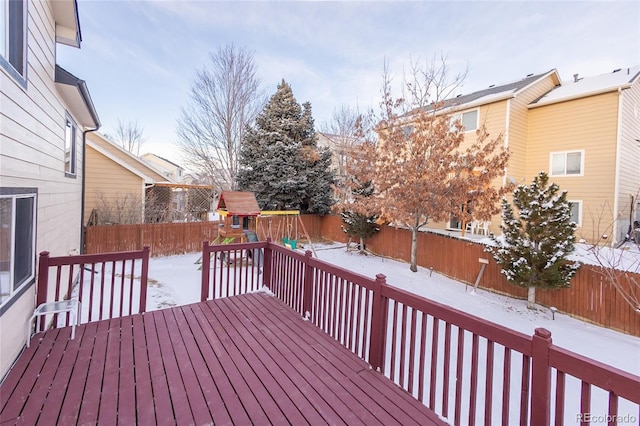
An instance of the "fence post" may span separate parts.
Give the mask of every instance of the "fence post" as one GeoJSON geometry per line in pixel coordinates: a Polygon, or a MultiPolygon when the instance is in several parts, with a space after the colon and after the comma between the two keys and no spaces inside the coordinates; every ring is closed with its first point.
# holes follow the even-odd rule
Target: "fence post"
{"type": "Polygon", "coordinates": [[[148,274],[149,256],[150,250],[149,246],[145,246],[142,251],[142,261],[141,280],[140,299],[139,312],[141,313],[146,312],[147,284],[148,280],[148,274]]]}
{"type": "Polygon", "coordinates": [[[271,280],[272,258],[272,250],[271,246],[272,244],[270,236],[267,240],[267,244],[264,250],[263,269],[263,285],[271,290],[271,280]]]}
{"type": "Polygon", "coordinates": [[[303,287],[303,303],[302,316],[306,318],[310,318],[312,306],[313,277],[313,269],[309,262],[312,257],[312,253],[310,250],[306,250],[304,263],[305,267],[303,287]]]}
{"type": "Polygon", "coordinates": [[[551,370],[549,363],[549,347],[552,345],[551,332],[543,328],[536,328],[532,340],[532,362],[531,401],[530,424],[535,425],[546,426],[550,425],[551,370]]]}
{"type": "Polygon", "coordinates": [[[201,301],[203,302],[207,300],[209,296],[209,289],[210,271],[211,263],[209,245],[209,243],[206,239],[202,244],[202,269],[201,292],[201,301]]]}
{"type": "Polygon", "coordinates": [[[382,294],[382,289],[386,284],[386,275],[377,273],[374,285],[372,307],[372,314],[370,336],[369,362],[374,369],[381,370],[382,368],[386,330],[387,318],[387,310],[384,296],[382,294]]]}
{"type": "MultiPolygon", "coordinates": [[[[47,303],[48,291],[48,282],[49,262],[50,254],[48,251],[44,251],[39,254],[38,273],[36,294],[36,307],[43,303],[47,303]]],[[[40,330],[35,331],[42,331],[44,328],[44,321],[41,322],[40,330]]]]}

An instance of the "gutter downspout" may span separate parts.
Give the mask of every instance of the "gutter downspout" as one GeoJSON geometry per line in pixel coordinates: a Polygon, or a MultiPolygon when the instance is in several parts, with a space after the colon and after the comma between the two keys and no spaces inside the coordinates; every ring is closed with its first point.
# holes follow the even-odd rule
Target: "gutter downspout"
{"type": "Polygon", "coordinates": [[[86,133],[97,131],[99,129],[99,125],[98,127],[88,129],[83,131],[82,136],[82,179],[81,208],[80,241],[80,254],[85,254],[85,250],[84,246],[85,240],[85,224],[85,198],[86,176],[86,133]]]}

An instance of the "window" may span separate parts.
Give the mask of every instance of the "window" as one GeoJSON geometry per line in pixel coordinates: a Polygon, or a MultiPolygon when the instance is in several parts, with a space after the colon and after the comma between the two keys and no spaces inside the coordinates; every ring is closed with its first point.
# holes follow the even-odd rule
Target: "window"
{"type": "Polygon", "coordinates": [[[16,78],[24,81],[26,66],[26,3],[22,0],[9,0],[0,3],[0,62],[5,69],[16,78]]]}
{"type": "Polygon", "coordinates": [[[65,130],[65,145],[64,152],[65,174],[66,176],[75,177],[76,173],[76,125],[71,119],[67,117],[66,121],[65,130]]]}
{"type": "Polygon", "coordinates": [[[584,151],[559,152],[551,153],[550,166],[551,176],[581,176],[583,173],[584,151]]]}
{"type": "Polygon", "coordinates": [[[9,300],[18,295],[32,283],[35,276],[35,230],[36,208],[36,196],[35,189],[21,190],[0,188],[0,305],[4,308],[9,300]]]}
{"type": "MultiPolygon", "coordinates": [[[[478,128],[478,109],[469,111],[460,114],[454,114],[451,119],[452,119],[452,125],[456,120],[460,120],[463,127],[463,132],[467,132],[474,131],[478,128]]],[[[452,129],[453,131],[453,124],[452,129]]]]}
{"type": "Polygon", "coordinates": [[[568,201],[569,204],[571,208],[571,216],[570,220],[574,222],[579,226],[581,226],[582,203],[582,201],[568,201]]]}

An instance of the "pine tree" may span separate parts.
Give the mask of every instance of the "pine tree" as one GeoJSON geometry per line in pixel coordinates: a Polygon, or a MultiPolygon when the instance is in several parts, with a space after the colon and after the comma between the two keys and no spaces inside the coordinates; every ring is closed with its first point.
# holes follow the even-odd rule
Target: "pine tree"
{"type": "Polygon", "coordinates": [[[518,210],[517,217],[513,208],[506,199],[502,199],[503,238],[492,237],[495,246],[487,248],[502,268],[502,272],[510,283],[528,288],[528,309],[535,309],[535,288],[566,288],[579,267],[578,263],[569,262],[566,257],[574,250],[576,224],[571,221],[571,210],[566,198],[566,191],[561,192],[555,183],[550,184],[547,173],[541,172],[533,181],[531,185],[520,185],[513,193],[513,203],[518,210]]]}
{"type": "Polygon", "coordinates": [[[291,87],[283,80],[256,120],[255,127],[248,129],[242,143],[240,154],[240,169],[238,175],[238,183],[241,190],[254,192],[261,209],[279,209],[296,208],[308,213],[324,214],[329,212],[332,204],[331,187],[333,176],[330,168],[331,154],[329,149],[318,149],[310,103],[298,104],[293,95],[291,87]]]}
{"type": "Polygon", "coordinates": [[[380,230],[377,221],[379,216],[367,213],[361,208],[356,208],[353,202],[356,199],[370,199],[374,192],[372,182],[368,181],[353,191],[352,198],[345,202],[341,203],[341,217],[343,222],[342,229],[350,238],[355,237],[359,239],[359,246],[361,254],[365,252],[364,240],[371,237],[380,230]]]}

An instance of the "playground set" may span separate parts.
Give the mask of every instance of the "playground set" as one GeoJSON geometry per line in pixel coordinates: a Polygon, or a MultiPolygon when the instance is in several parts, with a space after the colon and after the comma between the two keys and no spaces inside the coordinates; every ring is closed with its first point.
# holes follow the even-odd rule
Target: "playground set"
{"type": "MultiPolygon", "coordinates": [[[[218,226],[218,235],[212,244],[230,244],[236,242],[255,242],[269,238],[275,242],[281,242],[284,246],[294,250],[298,248],[300,237],[306,237],[309,246],[316,257],[315,250],[298,210],[261,211],[253,192],[223,191],[219,197],[216,210],[220,218],[218,226]]],[[[253,257],[254,253],[248,253],[248,257],[253,257]]],[[[222,259],[230,263],[231,260],[222,259]]]]}

